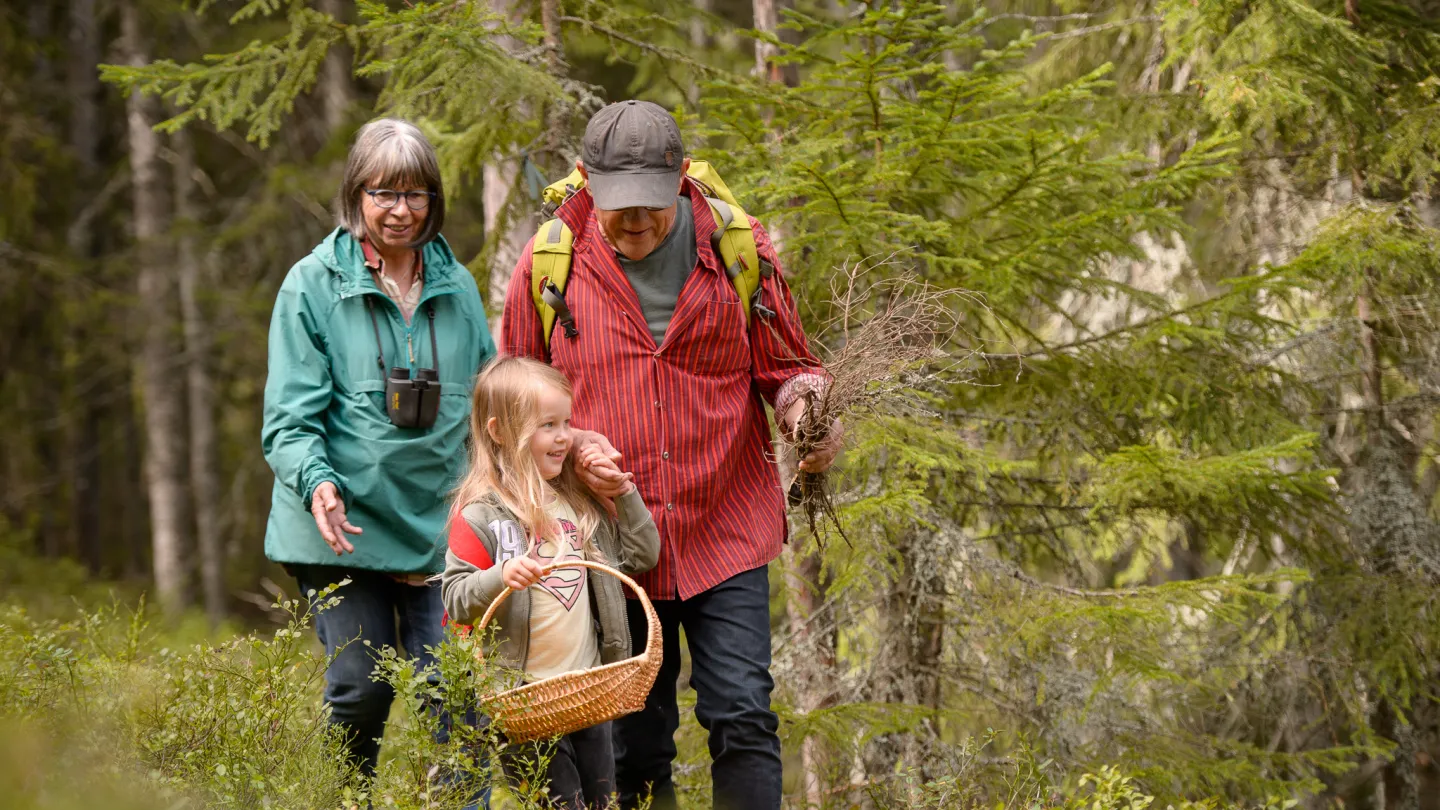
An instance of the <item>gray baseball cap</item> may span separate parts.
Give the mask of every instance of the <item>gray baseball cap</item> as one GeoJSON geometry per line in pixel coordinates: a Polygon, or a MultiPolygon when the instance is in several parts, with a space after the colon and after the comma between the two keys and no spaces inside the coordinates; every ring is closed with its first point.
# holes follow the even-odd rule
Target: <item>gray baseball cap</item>
{"type": "Polygon", "coordinates": [[[589,121],[583,140],[582,160],[588,175],[588,187],[598,209],[615,210],[635,207],[666,208],[676,203],[684,156],[679,128],[673,117],[663,108],[652,102],[629,100],[602,107],[589,121]]]}

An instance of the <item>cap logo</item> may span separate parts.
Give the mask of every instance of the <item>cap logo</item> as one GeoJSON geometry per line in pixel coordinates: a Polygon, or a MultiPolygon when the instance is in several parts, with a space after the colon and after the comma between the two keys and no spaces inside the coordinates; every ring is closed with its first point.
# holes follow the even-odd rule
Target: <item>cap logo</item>
{"type": "Polygon", "coordinates": [[[668,149],[665,153],[665,162],[667,167],[674,167],[674,152],[668,149]]]}

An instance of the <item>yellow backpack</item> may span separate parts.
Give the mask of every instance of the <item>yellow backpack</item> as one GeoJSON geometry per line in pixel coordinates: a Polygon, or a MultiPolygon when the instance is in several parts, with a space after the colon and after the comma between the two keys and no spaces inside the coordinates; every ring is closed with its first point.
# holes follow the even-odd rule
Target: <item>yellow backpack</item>
{"type": "MultiPolygon", "coordinates": [[[[759,257],[749,219],[717,172],[706,161],[692,161],[686,175],[699,184],[719,226],[712,237],[712,242],[742,303],[747,323],[751,309],[767,320],[775,314],[760,301],[760,282],[774,273],[773,265],[759,257]]],[[[541,224],[533,241],[531,283],[533,300],[542,321],[547,347],[557,319],[568,337],[573,338],[579,334],[574,318],[563,298],[573,253],[573,232],[557,217],[541,224]]],[[[585,184],[578,169],[563,179],[547,186],[543,193],[546,213],[551,214],[585,184]]]]}

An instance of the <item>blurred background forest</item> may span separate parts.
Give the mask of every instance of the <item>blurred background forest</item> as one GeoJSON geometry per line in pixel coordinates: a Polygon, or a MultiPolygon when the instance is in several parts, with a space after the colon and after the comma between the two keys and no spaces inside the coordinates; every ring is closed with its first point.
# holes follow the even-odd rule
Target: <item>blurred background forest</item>
{"type": "MultiPolygon", "coordinates": [[[[834,358],[871,310],[845,311],[835,288],[912,277],[945,291],[962,328],[904,391],[849,416],[849,448],[831,479],[846,537],[815,537],[801,520],[773,574],[777,677],[790,801],[801,807],[1153,806],[1440,808],[1440,499],[1440,256],[1432,189],[1440,163],[1440,2],[1432,0],[1010,0],[936,4],[910,0],[502,0],[432,3],[325,0],[72,0],[6,4],[0,12],[0,604],[0,716],[24,725],[0,778],[21,806],[48,807],[22,763],[48,745],[126,752],[115,767],[208,806],[320,806],[283,785],[329,789],[274,743],[280,728],[303,748],[319,700],[313,679],[290,675],[313,650],[277,646],[275,594],[294,585],[261,551],[272,478],[258,447],[268,313],[285,272],[332,227],[331,202],[354,129],[381,113],[410,117],[432,134],[447,174],[447,238],[481,283],[496,325],[510,267],[539,222],[539,189],[572,165],[586,119],[604,102],[639,96],[677,111],[692,154],[717,166],[746,209],[773,229],[810,334],[834,358]],[[225,660],[268,671],[300,697],[237,691],[223,703],[188,680],[225,660]],[[253,739],[218,731],[176,756],[175,732],[200,721],[155,706],[268,716],[253,739]],[[143,591],[164,630],[127,630],[122,607],[87,613],[110,592],[129,604],[143,591]],[[172,646],[250,633],[179,657],[172,646]]],[[[702,736],[687,717],[684,775],[695,807],[708,795],[702,736]]]]}

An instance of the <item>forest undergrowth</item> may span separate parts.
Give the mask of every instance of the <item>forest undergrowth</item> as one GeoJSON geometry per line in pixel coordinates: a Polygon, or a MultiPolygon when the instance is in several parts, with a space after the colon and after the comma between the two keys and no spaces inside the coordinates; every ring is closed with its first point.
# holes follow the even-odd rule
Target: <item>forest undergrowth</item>
{"type": "MultiPolygon", "coordinates": [[[[398,694],[376,779],[367,785],[356,781],[321,700],[325,659],[315,639],[304,600],[280,597],[273,607],[284,623],[259,629],[208,631],[199,614],[177,621],[162,618],[141,599],[78,574],[44,590],[10,578],[0,604],[0,807],[28,810],[69,810],[73,808],[347,808],[357,806],[410,810],[466,807],[477,781],[493,779],[491,763],[503,743],[488,729],[452,723],[448,741],[435,741],[439,718],[426,704],[440,703],[451,716],[464,716],[489,681],[473,669],[474,641],[453,636],[439,649],[436,669],[420,673],[390,650],[380,654],[374,677],[389,682],[398,694]]],[[[820,807],[943,808],[1135,810],[1158,805],[1120,768],[1104,767],[1096,773],[1064,774],[1023,744],[1000,756],[994,731],[956,743],[937,760],[946,763],[929,777],[907,770],[826,793],[820,807]]],[[[692,808],[709,805],[708,781],[701,767],[679,766],[681,801],[692,808]]],[[[703,761],[703,734],[688,713],[682,725],[682,763],[703,761]]],[[[495,782],[495,810],[527,810],[545,805],[495,782]]],[[[10,573],[48,564],[9,547],[3,552],[10,573]]],[[[1179,810],[1238,807],[1215,800],[1172,806],[1179,810]]],[[[339,601],[328,591],[314,595],[314,609],[325,610],[339,601]]],[[[782,704],[782,721],[792,733],[798,717],[782,704]]],[[[1296,803],[1278,798],[1257,808],[1289,808],[1296,803]]]]}

